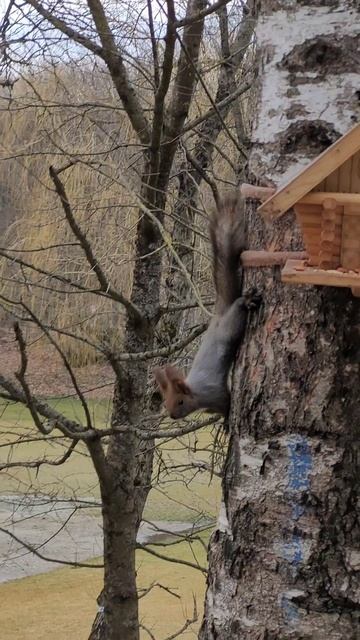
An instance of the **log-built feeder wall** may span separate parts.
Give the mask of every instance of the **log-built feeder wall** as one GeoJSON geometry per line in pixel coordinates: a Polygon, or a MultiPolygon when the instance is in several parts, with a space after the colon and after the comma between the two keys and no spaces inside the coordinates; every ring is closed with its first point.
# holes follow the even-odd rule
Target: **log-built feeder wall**
{"type": "Polygon", "coordinates": [[[295,284],[310,284],[345,287],[351,287],[354,296],[360,296],[360,125],[356,125],[353,129],[341,138],[287,184],[277,191],[263,203],[259,210],[267,219],[273,219],[280,216],[290,208],[294,208],[302,233],[307,254],[307,260],[288,260],[282,272],[282,281],[295,284]]]}

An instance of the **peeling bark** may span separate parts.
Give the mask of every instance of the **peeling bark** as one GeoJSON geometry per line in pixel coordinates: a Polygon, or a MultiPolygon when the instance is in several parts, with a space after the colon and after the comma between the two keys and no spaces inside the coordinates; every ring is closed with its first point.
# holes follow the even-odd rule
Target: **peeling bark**
{"type": "MultiPolygon", "coordinates": [[[[327,287],[293,287],[281,284],[279,269],[247,270],[245,286],[256,286],[265,292],[262,313],[252,319],[248,328],[248,337],[239,356],[234,378],[230,441],[224,476],[224,504],[218,526],[211,540],[209,554],[210,565],[205,614],[200,636],[201,640],[251,640],[358,639],[360,635],[360,462],[359,439],[360,407],[358,397],[360,353],[360,305],[349,291],[327,287]]],[[[339,135],[348,130],[360,113],[350,99],[358,88],[357,63],[340,75],[325,62],[315,68],[316,83],[307,80],[308,69],[288,70],[278,64],[311,38],[314,42],[336,32],[339,38],[358,37],[360,31],[353,2],[260,2],[257,32],[259,59],[258,107],[254,129],[250,171],[258,183],[282,184],[339,135]],[[288,142],[289,131],[305,132],[288,142]],[[318,136],[320,122],[325,136],[318,136]],[[296,109],[300,120],[291,112],[296,109]]],[[[256,239],[251,246],[275,250],[304,249],[293,216],[290,212],[270,227],[265,225],[253,209],[249,208],[249,236],[256,239]]]]}

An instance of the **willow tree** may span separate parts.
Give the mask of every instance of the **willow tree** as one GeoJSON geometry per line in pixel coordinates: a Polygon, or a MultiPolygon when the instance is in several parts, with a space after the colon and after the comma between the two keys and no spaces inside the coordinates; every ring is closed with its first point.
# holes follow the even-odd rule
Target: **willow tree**
{"type": "MultiPolygon", "coordinates": [[[[322,287],[282,285],[278,270],[263,269],[246,276],[246,282],[264,290],[263,317],[253,321],[237,364],[234,386],[231,439],[223,483],[224,510],[210,545],[210,566],[205,615],[200,636],[203,640],[260,639],[357,639],[360,633],[359,496],[360,483],[359,444],[360,405],[358,396],[360,351],[359,331],[360,307],[350,290],[322,287]]],[[[264,185],[281,185],[351,127],[359,118],[358,64],[359,18],[357,4],[343,0],[292,2],[259,1],[256,33],[259,73],[248,181],[264,185]]],[[[249,234],[258,248],[295,249],[304,248],[292,211],[272,225],[266,225],[248,203],[249,234]]]]}
{"type": "MultiPolygon", "coordinates": [[[[102,596],[103,614],[99,633],[103,639],[139,640],[139,629],[135,566],[136,537],[146,498],[150,488],[155,438],[181,434],[183,430],[159,431],[151,420],[151,403],[147,394],[148,366],[152,358],[166,357],[180,350],[200,333],[201,327],[181,341],[170,342],[159,328],[160,320],[173,311],[162,298],[164,250],[192,293],[185,302],[193,305],[199,302],[198,290],[175,244],[169,241],[169,232],[181,230],[184,202],[175,206],[176,216],[169,222],[165,215],[171,178],[175,181],[180,163],[175,156],[180,148],[193,184],[185,201],[186,208],[196,206],[196,187],[205,178],[217,194],[214,182],[208,172],[217,138],[232,103],[250,88],[248,78],[235,87],[235,74],[251,38],[251,20],[245,27],[240,24],[243,13],[239,9],[238,20],[229,27],[225,0],[209,4],[204,0],[189,0],[179,7],[171,0],[155,10],[155,2],[105,3],[100,0],[89,0],[79,4],[36,0],[12,1],[8,5],[1,27],[3,39],[2,85],[16,87],[9,98],[9,108],[13,108],[19,76],[32,88],[40,109],[55,114],[59,106],[54,100],[42,100],[31,75],[46,67],[60,81],[58,69],[70,62],[90,75],[93,71],[108,76],[116,104],[109,105],[102,94],[94,103],[84,102],[81,118],[94,108],[105,110],[108,119],[89,117],[89,126],[107,128],[109,144],[105,150],[96,148],[90,153],[77,152],[78,139],[75,134],[72,149],[60,138],[55,115],[50,148],[40,150],[44,160],[51,158],[46,188],[52,191],[52,211],[60,211],[71,235],[66,251],[77,252],[70,256],[64,253],[64,267],[48,268],[36,263],[31,251],[42,251],[42,247],[24,246],[27,255],[1,249],[1,255],[15,272],[18,289],[1,299],[19,320],[16,331],[21,363],[14,379],[0,372],[1,397],[28,406],[40,434],[46,439],[50,429],[58,429],[67,440],[66,461],[79,441],[85,443],[97,474],[101,493],[104,537],[104,588],[102,596]],[[93,170],[113,184],[121,184],[137,209],[130,294],[110,276],[105,263],[106,255],[99,256],[88,230],[88,220],[81,217],[76,196],[70,197],[71,178],[79,165],[93,170]],[[51,323],[24,301],[21,291],[24,279],[28,290],[39,287],[55,296],[64,295],[63,304],[68,304],[69,296],[84,294],[113,302],[116,319],[126,318],[121,348],[100,340],[90,341],[78,326],[76,332],[59,328],[54,317],[51,323]],[[28,376],[28,353],[22,322],[32,323],[59,353],[84,411],[84,420],[70,420],[35,394],[28,376]],[[111,365],[116,379],[110,430],[102,431],[95,425],[70,363],[59,344],[59,337],[65,335],[99,351],[111,365]],[[140,178],[131,184],[128,175],[121,175],[114,150],[131,145],[121,134],[124,123],[123,115],[135,138],[130,142],[137,155],[136,168],[140,178]],[[207,16],[217,28],[220,55],[202,63],[201,54],[207,16]],[[197,86],[204,92],[206,109],[196,110],[197,86]],[[207,82],[207,72],[215,74],[217,81],[211,89],[207,82]],[[66,267],[77,263],[82,265],[78,273],[66,267]]],[[[64,108],[80,109],[76,85],[67,90],[64,108]]],[[[243,134],[241,114],[238,109],[236,134],[227,133],[246,156],[240,139],[243,134]]],[[[178,243],[184,245],[190,237],[182,235],[178,243]]],[[[245,18],[254,5],[250,0],[245,18]]],[[[113,206],[107,214],[115,215],[113,206]]]]}

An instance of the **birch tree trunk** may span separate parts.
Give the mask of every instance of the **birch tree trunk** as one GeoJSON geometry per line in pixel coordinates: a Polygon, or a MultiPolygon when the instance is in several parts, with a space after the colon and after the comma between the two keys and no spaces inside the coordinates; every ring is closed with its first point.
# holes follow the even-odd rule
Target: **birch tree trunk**
{"type": "MultiPolygon", "coordinates": [[[[244,286],[255,285],[264,291],[264,311],[250,322],[248,338],[239,357],[234,378],[231,435],[224,477],[224,503],[217,530],[212,537],[209,554],[210,564],[205,614],[200,636],[201,640],[251,640],[358,639],[360,635],[360,544],[359,510],[360,467],[358,438],[360,419],[359,388],[360,342],[359,338],[360,306],[349,290],[321,287],[281,285],[278,268],[250,270],[244,286]]],[[[291,2],[276,0],[259,2],[257,32],[259,74],[256,117],[253,131],[249,181],[283,183],[359,120],[358,48],[360,37],[359,11],[354,1],[291,2]]],[[[267,228],[255,211],[248,207],[251,248],[303,249],[292,212],[267,228]]]]}

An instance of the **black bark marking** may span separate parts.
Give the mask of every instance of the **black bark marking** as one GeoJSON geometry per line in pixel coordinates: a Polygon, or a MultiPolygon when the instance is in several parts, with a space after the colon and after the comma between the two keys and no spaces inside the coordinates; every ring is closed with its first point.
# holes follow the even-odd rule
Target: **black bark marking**
{"type": "Polygon", "coordinates": [[[319,120],[310,121],[306,120],[299,120],[290,124],[284,133],[282,133],[279,140],[280,144],[279,152],[281,155],[294,153],[298,154],[304,152],[309,156],[312,155],[316,156],[327,148],[341,136],[335,129],[332,124],[319,120]]]}
{"type": "MultiPolygon", "coordinates": [[[[287,0],[268,0],[261,2],[261,11],[262,15],[268,15],[277,11],[285,10],[288,13],[294,13],[298,10],[298,6],[306,6],[317,7],[326,6],[331,11],[337,9],[341,3],[340,0],[295,0],[291,3],[287,0]]],[[[352,0],[352,4],[357,8],[356,4],[358,0],[352,0]]]]}
{"type": "Polygon", "coordinates": [[[309,72],[317,74],[316,82],[321,81],[324,75],[329,75],[340,74],[348,72],[354,72],[354,65],[358,59],[358,53],[360,45],[360,35],[352,36],[345,35],[340,38],[333,34],[319,38],[308,39],[300,45],[296,45],[289,54],[283,57],[282,61],[277,64],[279,68],[285,69],[291,73],[304,73],[309,72]]]}
{"type": "Polygon", "coordinates": [[[330,9],[334,9],[338,7],[341,3],[340,0],[296,0],[296,4],[302,6],[307,6],[318,7],[325,6],[330,9]]]}
{"type": "Polygon", "coordinates": [[[299,103],[293,103],[285,112],[286,117],[290,120],[297,119],[300,117],[304,117],[309,114],[308,110],[306,108],[303,104],[299,103]]]}

